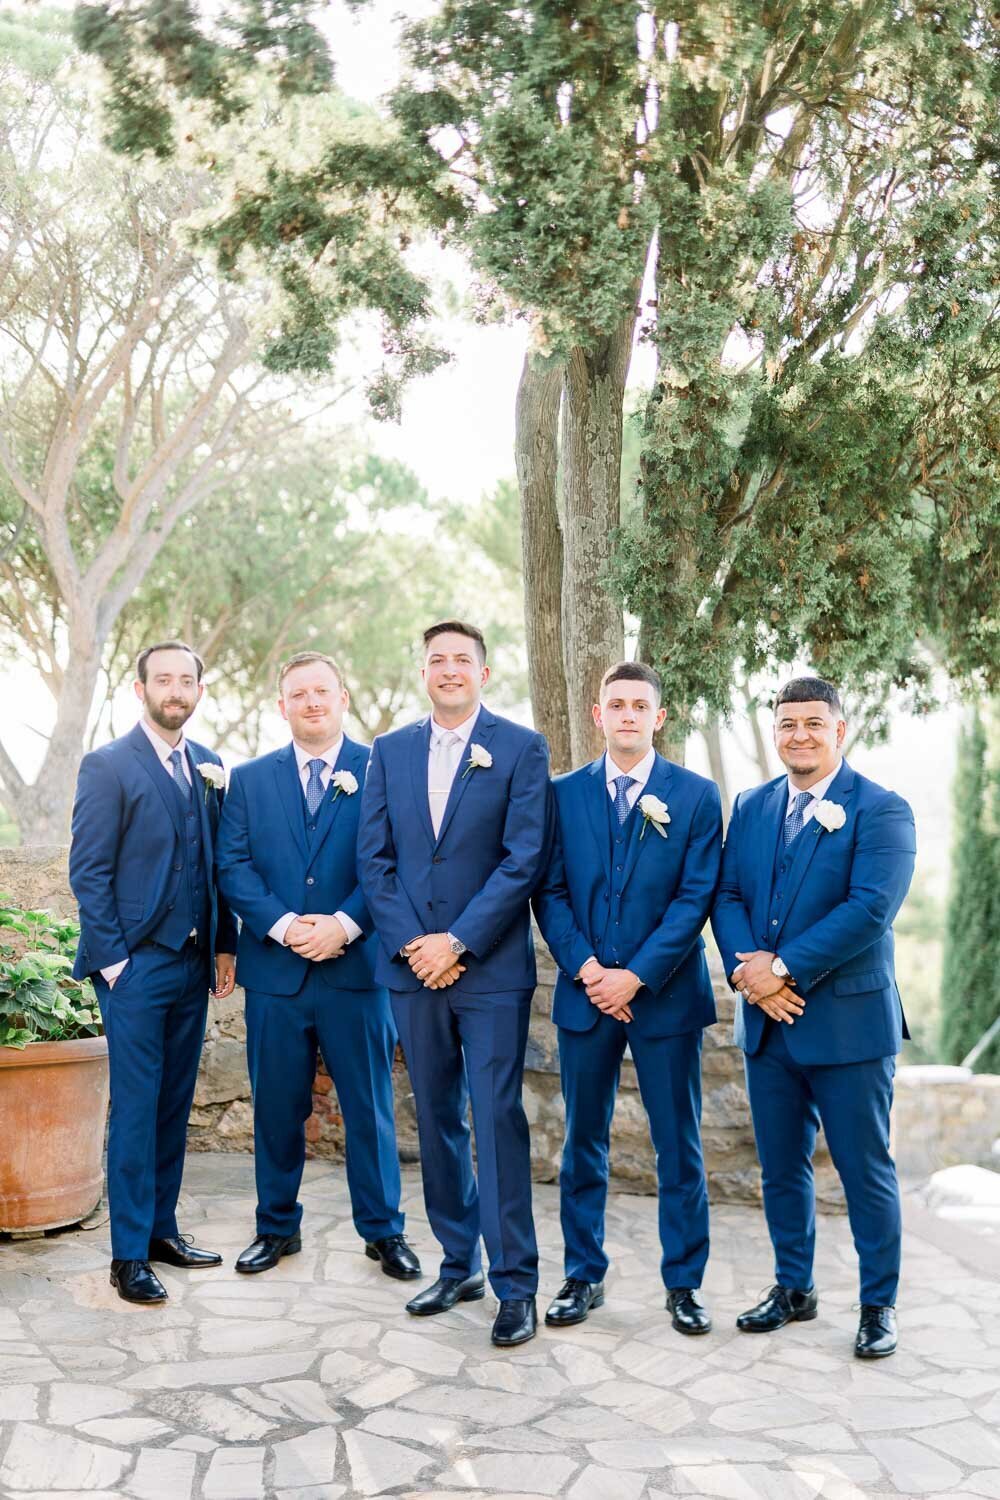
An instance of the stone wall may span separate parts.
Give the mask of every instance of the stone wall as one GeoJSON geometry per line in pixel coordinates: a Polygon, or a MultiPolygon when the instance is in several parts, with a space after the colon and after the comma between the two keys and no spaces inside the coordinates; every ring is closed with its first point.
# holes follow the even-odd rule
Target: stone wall
{"type": "MultiPolygon", "coordinates": [[[[742,1058],[731,1039],[733,1002],[711,941],[708,946],[721,1021],[705,1033],[703,1059],[703,1139],[711,1194],[714,1201],[759,1202],[760,1177],[743,1080],[742,1058]]],[[[252,1109],[246,1071],[242,991],[238,990],[226,1001],[211,1000],[208,1027],[189,1131],[190,1147],[195,1150],[252,1151],[252,1109]]],[[[564,1126],[555,1031],[548,1016],[556,968],[547,952],[539,943],[539,983],[533,1002],[524,1095],[531,1131],[534,1175],[540,1181],[556,1181],[564,1126]]],[[[655,1192],[655,1164],[633,1065],[625,1059],[612,1136],[612,1174],[620,1189],[641,1193],[655,1192]]],[[[39,846],[20,850],[0,850],[0,892],[9,892],[19,903],[47,907],[70,915],[74,909],[66,878],[66,850],[60,846],[39,846]]],[[[343,1125],[331,1081],[322,1068],[315,1079],[312,1116],[306,1126],[310,1155],[339,1160],[343,1153],[343,1125]]],[[[418,1161],[416,1126],[408,1075],[400,1053],[395,1066],[396,1123],[402,1160],[418,1161]]],[[[843,1207],[842,1191],[821,1137],[815,1159],[818,1202],[834,1212],[843,1207]]]]}
{"type": "Polygon", "coordinates": [[[938,1065],[902,1066],[897,1071],[892,1128],[894,1153],[901,1176],[921,1180],[942,1169],[966,1164],[1000,1171],[1000,1075],[975,1074],[968,1068],[938,1065]]]}

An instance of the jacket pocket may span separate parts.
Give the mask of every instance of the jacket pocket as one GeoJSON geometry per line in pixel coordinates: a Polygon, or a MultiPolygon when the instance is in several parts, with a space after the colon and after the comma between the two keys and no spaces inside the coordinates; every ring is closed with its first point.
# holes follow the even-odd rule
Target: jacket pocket
{"type": "Polygon", "coordinates": [[[141,920],[143,913],[143,903],[135,900],[116,898],[117,909],[120,917],[132,922],[141,920]]]}
{"type": "Polygon", "coordinates": [[[834,976],[834,993],[844,995],[852,995],[883,990],[889,988],[892,983],[891,977],[883,971],[867,971],[862,973],[834,976]]]}

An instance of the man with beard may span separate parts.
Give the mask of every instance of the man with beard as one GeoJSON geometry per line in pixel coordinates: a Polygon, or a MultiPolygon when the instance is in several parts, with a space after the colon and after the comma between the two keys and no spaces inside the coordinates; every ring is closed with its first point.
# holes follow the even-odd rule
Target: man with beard
{"type": "Polygon", "coordinates": [[[147,1304],[163,1303],[168,1295],[149,1262],[194,1269],[221,1264],[220,1255],[197,1248],[179,1233],[176,1216],[190,1110],[205,1031],[209,989],[221,999],[232,992],[235,981],[236,924],[216,892],[213,849],[223,799],[224,773],[218,756],[184,736],[183,729],[203,694],[203,662],[184,642],[170,641],[145,648],[137,658],[135,692],[144,709],[140,721],[128,734],[86,755],[80,765],[72,825],[69,876],[79,908],[81,934],[74,975],[93,979],[108,1041],[111,1087],[107,1172],[112,1244],[111,1283],[125,1301],[147,1304]]]}

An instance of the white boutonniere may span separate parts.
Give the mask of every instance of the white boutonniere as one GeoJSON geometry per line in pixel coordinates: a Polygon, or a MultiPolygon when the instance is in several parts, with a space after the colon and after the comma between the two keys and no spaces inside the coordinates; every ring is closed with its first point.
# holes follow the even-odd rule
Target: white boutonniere
{"type": "Polygon", "coordinates": [[[818,802],[814,811],[814,819],[827,831],[832,832],[844,826],[846,819],[846,812],[842,805],[825,799],[818,802]]]}
{"type": "Polygon", "coordinates": [[[358,789],[358,782],[355,776],[348,770],[334,771],[330,784],[337,788],[333,795],[332,801],[336,801],[341,792],[349,796],[354,794],[358,789]]]}
{"type": "Polygon", "coordinates": [[[639,836],[641,840],[644,836],[648,826],[652,826],[663,839],[668,837],[664,825],[669,824],[671,820],[669,814],[667,804],[653,794],[645,794],[639,798],[638,804],[643,817],[643,825],[639,836]]]}
{"type": "Polygon", "coordinates": [[[476,743],[471,743],[469,749],[469,759],[462,774],[462,780],[475,769],[480,768],[489,769],[493,763],[492,755],[482,746],[476,743]]]}
{"type": "Polygon", "coordinates": [[[223,767],[211,762],[203,762],[198,764],[197,769],[206,784],[204,790],[206,805],[208,801],[210,788],[221,790],[225,788],[226,775],[223,767]]]}

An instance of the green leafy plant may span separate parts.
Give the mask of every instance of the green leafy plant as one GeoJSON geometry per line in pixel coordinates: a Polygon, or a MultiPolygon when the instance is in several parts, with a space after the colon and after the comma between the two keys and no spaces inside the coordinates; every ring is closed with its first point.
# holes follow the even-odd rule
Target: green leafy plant
{"type": "Polygon", "coordinates": [[[101,1018],[91,982],[73,979],[71,969],[80,927],[75,922],[60,920],[47,911],[23,909],[13,904],[10,897],[0,894],[0,1046],[23,1048],[30,1042],[68,1040],[102,1034],[101,1018]]]}

